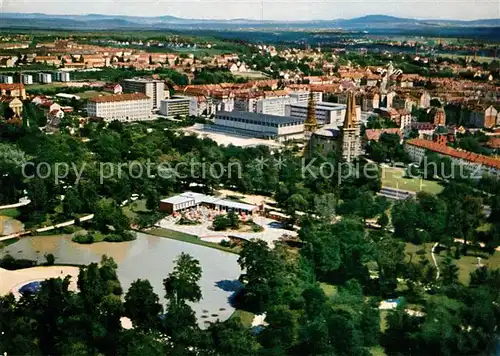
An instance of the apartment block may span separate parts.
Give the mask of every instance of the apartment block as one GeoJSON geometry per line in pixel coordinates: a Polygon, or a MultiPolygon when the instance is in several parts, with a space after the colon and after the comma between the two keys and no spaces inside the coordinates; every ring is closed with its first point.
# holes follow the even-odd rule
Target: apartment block
{"type": "Polygon", "coordinates": [[[12,84],[14,83],[13,76],[5,75],[1,75],[0,78],[0,83],[8,84],[12,84]]]}
{"type": "Polygon", "coordinates": [[[47,84],[52,83],[52,75],[49,73],[39,73],[37,74],[38,82],[47,84]]]}
{"type": "Polygon", "coordinates": [[[142,93],[152,99],[152,109],[157,109],[160,107],[160,103],[165,97],[165,83],[160,80],[156,80],[141,78],[135,78],[131,79],[125,79],[121,84],[125,92],[134,92],[142,93]]]}
{"type": "Polygon", "coordinates": [[[33,84],[33,76],[28,74],[22,74],[21,76],[21,80],[23,84],[28,85],[33,84]]]}
{"type": "Polygon", "coordinates": [[[151,98],[141,93],[135,93],[133,94],[105,95],[94,97],[88,100],[87,107],[87,113],[89,117],[98,117],[108,121],[118,120],[124,122],[137,121],[150,119],[152,117],[151,108],[151,98]]]}
{"type": "Polygon", "coordinates": [[[166,116],[179,116],[184,117],[190,115],[190,106],[191,100],[189,97],[181,96],[174,96],[174,97],[160,101],[160,114],[166,116]]]}

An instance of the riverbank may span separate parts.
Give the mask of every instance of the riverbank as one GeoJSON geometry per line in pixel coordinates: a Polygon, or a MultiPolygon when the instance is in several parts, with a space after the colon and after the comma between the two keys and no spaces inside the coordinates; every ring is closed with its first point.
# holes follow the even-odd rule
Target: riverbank
{"type": "Polygon", "coordinates": [[[203,246],[235,254],[239,254],[239,249],[235,248],[222,246],[216,243],[204,241],[196,236],[184,233],[163,228],[153,228],[149,230],[140,231],[140,232],[152,235],[166,238],[189,243],[203,246]]]}

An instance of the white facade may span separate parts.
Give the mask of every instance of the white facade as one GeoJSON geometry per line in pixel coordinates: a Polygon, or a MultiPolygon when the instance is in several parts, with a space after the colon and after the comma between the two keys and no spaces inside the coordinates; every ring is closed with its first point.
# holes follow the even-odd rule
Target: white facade
{"type": "Polygon", "coordinates": [[[151,109],[156,109],[160,107],[160,102],[166,98],[165,93],[165,83],[160,80],[150,80],[142,78],[136,78],[132,79],[125,79],[122,83],[123,90],[127,92],[137,92],[142,93],[151,98],[152,98],[152,105],[151,109]]]}
{"type": "Polygon", "coordinates": [[[189,115],[196,116],[206,115],[210,115],[215,113],[215,107],[210,97],[200,96],[189,96],[189,115]]]}
{"type": "Polygon", "coordinates": [[[38,82],[47,84],[52,83],[52,75],[49,73],[38,73],[38,82]]]}
{"type": "MultiPolygon", "coordinates": [[[[338,127],[342,126],[345,118],[346,106],[347,105],[327,102],[317,102],[315,108],[315,113],[318,124],[323,125],[335,125],[338,127]]],[[[301,102],[303,103],[298,103],[287,105],[285,115],[298,118],[305,120],[307,117],[307,112],[308,102],[301,102]]],[[[356,114],[358,118],[361,118],[361,109],[356,106],[356,114]]]]}
{"type": "Polygon", "coordinates": [[[106,121],[118,120],[124,122],[146,120],[151,118],[151,99],[145,96],[140,97],[139,99],[138,94],[122,94],[119,100],[112,99],[106,100],[101,97],[97,97],[89,100],[87,104],[87,114],[91,117],[98,117],[102,118],[106,121]]]}
{"type": "Polygon", "coordinates": [[[54,73],[54,77],[55,81],[64,82],[69,82],[70,80],[70,74],[69,72],[59,71],[54,73]]]}
{"type": "Polygon", "coordinates": [[[34,84],[33,83],[33,76],[28,74],[22,74],[21,77],[22,83],[26,85],[34,84]]]}
{"type": "Polygon", "coordinates": [[[269,98],[261,99],[256,102],[256,112],[265,114],[281,116],[286,116],[286,105],[298,102],[296,97],[277,97],[275,98],[269,98]]]}
{"type": "MultiPolygon", "coordinates": [[[[295,98],[297,103],[309,102],[310,91],[294,91],[289,93],[290,97],[295,98]]],[[[323,100],[323,92],[313,92],[313,97],[315,102],[322,102],[323,100]]]]}
{"type": "Polygon", "coordinates": [[[5,75],[1,75],[0,78],[0,82],[3,83],[8,84],[12,84],[14,83],[13,78],[12,76],[5,75]]]}
{"type": "Polygon", "coordinates": [[[241,112],[236,111],[230,112],[221,111],[216,113],[215,120],[215,124],[222,127],[257,137],[266,138],[273,138],[282,141],[295,138],[302,137],[304,130],[304,121],[300,119],[290,117],[261,114],[257,113],[241,112]]]}
{"type": "Polygon", "coordinates": [[[176,96],[169,99],[161,100],[160,105],[160,109],[159,111],[161,115],[170,116],[177,116],[177,115],[185,117],[185,116],[189,115],[190,108],[190,104],[191,98],[187,97],[176,96]]]}
{"type": "MultiPolygon", "coordinates": [[[[432,145],[439,145],[431,141],[426,141],[430,143],[425,145],[414,144],[410,141],[405,144],[405,149],[412,160],[414,162],[420,165],[425,162],[426,152],[431,150],[441,156],[444,156],[450,158],[453,164],[465,167],[471,174],[475,175],[475,178],[479,178],[484,174],[493,175],[500,179],[500,161],[496,160],[496,166],[492,164],[483,164],[479,162],[475,162],[471,157],[480,157],[480,155],[469,152],[459,151],[453,149],[446,146],[439,148],[448,150],[457,153],[448,154],[440,152],[440,149],[434,149],[425,146],[432,145]],[[470,157],[464,157],[467,153],[470,157]]],[[[452,173],[459,174],[458,170],[454,169],[452,173]]],[[[424,142],[425,140],[417,139],[424,142]]],[[[495,159],[491,159],[492,162],[495,159]]]]}

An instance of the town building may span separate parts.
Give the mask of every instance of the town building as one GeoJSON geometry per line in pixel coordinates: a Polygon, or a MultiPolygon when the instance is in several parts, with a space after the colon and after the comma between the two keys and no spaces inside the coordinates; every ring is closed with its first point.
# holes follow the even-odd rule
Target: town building
{"type": "Polygon", "coordinates": [[[54,79],[55,81],[64,82],[69,82],[70,80],[70,73],[68,72],[63,71],[59,71],[54,73],[54,79]]]}
{"type": "MultiPolygon", "coordinates": [[[[334,103],[326,102],[315,102],[315,114],[318,125],[334,125],[341,126],[345,117],[346,109],[346,105],[334,103]]],[[[300,118],[305,120],[307,116],[308,106],[308,102],[299,102],[286,105],[285,115],[293,117],[300,118]]],[[[360,109],[359,114],[360,116],[360,109]]]]}
{"type": "Polygon", "coordinates": [[[21,80],[24,85],[30,85],[34,83],[33,78],[33,76],[29,74],[22,74],[21,76],[21,80]]]}
{"type": "Polygon", "coordinates": [[[104,91],[109,92],[115,94],[121,94],[123,91],[123,89],[121,85],[119,84],[108,84],[103,87],[103,88],[104,91]]]}
{"type": "Polygon", "coordinates": [[[0,78],[0,83],[9,84],[13,84],[14,82],[13,76],[5,75],[1,75],[0,78]]]}
{"type": "Polygon", "coordinates": [[[237,133],[253,137],[261,138],[274,139],[281,142],[291,139],[303,137],[304,129],[304,121],[303,119],[286,116],[279,116],[256,113],[233,111],[234,112],[218,111],[215,117],[215,126],[225,131],[237,133]]]}
{"type": "Polygon", "coordinates": [[[106,95],[90,98],[87,103],[87,112],[88,116],[101,118],[107,121],[111,121],[115,120],[127,122],[128,121],[133,121],[146,120],[151,118],[151,99],[142,93],[134,93],[132,94],[106,95]]]}
{"type": "Polygon", "coordinates": [[[232,211],[238,213],[245,213],[249,215],[252,215],[257,212],[259,206],[237,202],[216,197],[193,192],[186,192],[181,194],[161,200],[160,201],[160,211],[171,214],[189,209],[197,209],[201,206],[207,207],[221,211],[232,211]]]}
{"type": "Polygon", "coordinates": [[[289,97],[283,97],[263,98],[256,101],[256,107],[255,109],[257,113],[267,114],[272,115],[283,116],[287,115],[286,110],[286,106],[297,102],[297,98],[287,96],[289,97]]]}
{"type": "Polygon", "coordinates": [[[174,96],[170,98],[160,101],[160,109],[159,111],[161,115],[168,116],[172,116],[172,117],[176,116],[187,117],[190,113],[190,108],[191,98],[184,96],[174,96]]]}
{"type": "Polygon", "coordinates": [[[26,92],[23,84],[21,83],[18,83],[14,84],[0,84],[0,94],[1,96],[14,97],[19,97],[24,100],[25,98],[26,100],[26,92]]]}
{"type": "Polygon", "coordinates": [[[156,80],[141,78],[135,78],[133,79],[126,79],[121,83],[124,91],[127,92],[136,92],[144,94],[152,99],[152,109],[157,109],[160,107],[160,103],[165,97],[165,83],[160,80],[156,80]]]}
{"type": "Polygon", "coordinates": [[[48,84],[52,83],[52,75],[49,73],[37,73],[38,82],[46,84],[48,84]]]}
{"type": "Polygon", "coordinates": [[[500,177],[500,159],[460,150],[455,149],[451,147],[431,141],[422,139],[413,139],[405,142],[405,148],[411,158],[415,163],[420,164],[422,163],[428,151],[434,152],[442,156],[449,157],[453,163],[464,167],[478,178],[485,174],[500,177]]]}
{"type": "MultiPolygon", "coordinates": [[[[295,98],[297,103],[307,103],[309,100],[310,92],[308,91],[293,91],[289,93],[290,98],[295,98]]],[[[317,91],[313,91],[313,98],[316,103],[322,102],[323,98],[323,92],[317,91]]]]}

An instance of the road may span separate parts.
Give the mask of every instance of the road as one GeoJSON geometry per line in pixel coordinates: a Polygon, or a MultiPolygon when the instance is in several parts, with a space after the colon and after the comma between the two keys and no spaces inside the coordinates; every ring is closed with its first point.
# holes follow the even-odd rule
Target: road
{"type": "MultiPolygon", "coordinates": [[[[1,237],[0,238],[0,242],[15,238],[17,238],[32,234],[33,232],[37,232],[37,233],[49,231],[59,228],[70,226],[75,224],[75,220],[72,220],[46,227],[40,228],[34,230],[24,231],[17,233],[1,237]]],[[[91,220],[94,216],[94,214],[89,214],[79,219],[81,222],[91,220]]]]}

